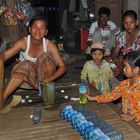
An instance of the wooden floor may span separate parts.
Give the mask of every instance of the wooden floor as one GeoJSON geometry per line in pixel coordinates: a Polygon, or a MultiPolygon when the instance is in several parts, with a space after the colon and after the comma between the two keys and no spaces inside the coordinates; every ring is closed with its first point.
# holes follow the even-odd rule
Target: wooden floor
{"type": "MultiPolygon", "coordinates": [[[[78,95],[78,87],[79,77],[78,79],[80,73],[78,72],[79,70],[80,72],[82,63],[74,64],[72,69],[69,68],[70,74],[66,74],[58,83],[56,97],[56,101],[55,105],[51,108],[46,109],[40,101],[36,91],[19,91],[15,93],[23,96],[28,95],[34,100],[32,101],[36,101],[38,103],[25,104],[21,104],[9,112],[5,114],[0,114],[0,140],[78,140],[82,139],[79,134],[76,130],[72,129],[71,125],[64,120],[59,119],[59,109],[65,105],[68,104],[78,104],[78,102],[76,101],[70,101],[70,97],[77,97],[78,95]],[[32,123],[30,116],[35,108],[40,108],[42,111],[42,118],[40,123],[36,125],[32,123]],[[72,84],[67,82],[72,82],[77,83],[73,86],[70,85],[72,84]],[[69,99],[64,99],[64,95],[68,95],[69,99]],[[66,92],[64,93],[60,93],[61,89],[62,89],[66,92]],[[71,79],[73,80],[68,80],[71,79]]],[[[139,127],[136,123],[131,124],[121,120],[119,116],[119,112],[116,111],[115,106],[111,106],[111,104],[99,104],[95,102],[89,102],[86,106],[90,111],[94,112],[100,117],[103,119],[114,128],[124,134],[124,140],[140,140],[140,135],[139,131],[136,131],[140,128],[139,127]],[[136,127],[131,127],[134,126],[136,127]]]]}

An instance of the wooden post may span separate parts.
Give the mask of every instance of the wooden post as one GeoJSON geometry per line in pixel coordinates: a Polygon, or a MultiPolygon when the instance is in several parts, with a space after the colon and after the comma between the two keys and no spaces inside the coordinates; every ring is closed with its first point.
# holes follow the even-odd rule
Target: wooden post
{"type": "Polygon", "coordinates": [[[3,86],[4,72],[4,64],[2,60],[0,58],[0,110],[2,106],[2,96],[3,86]]]}

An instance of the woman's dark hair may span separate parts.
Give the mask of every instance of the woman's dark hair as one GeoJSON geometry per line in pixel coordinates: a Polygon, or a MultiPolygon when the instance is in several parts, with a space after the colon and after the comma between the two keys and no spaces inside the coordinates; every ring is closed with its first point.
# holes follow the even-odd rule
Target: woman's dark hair
{"type": "Polygon", "coordinates": [[[36,16],[32,18],[29,23],[29,27],[31,27],[36,20],[41,20],[45,22],[46,27],[47,29],[48,22],[47,24],[47,19],[45,17],[41,16],[36,16]]]}
{"type": "Polygon", "coordinates": [[[110,16],[111,13],[109,8],[105,7],[101,7],[98,12],[98,15],[100,15],[104,14],[108,16],[110,16]]]}
{"type": "Polygon", "coordinates": [[[130,53],[129,53],[125,55],[124,60],[125,60],[129,63],[131,67],[140,67],[140,51],[135,51],[130,53]]]}
{"type": "Polygon", "coordinates": [[[137,15],[135,11],[133,10],[129,10],[125,11],[122,17],[123,21],[126,16],[130,16],[136,20],[137,20],[137,15]]]}
{"type": "Polygon", "coordinates": [[[101,51],[104,55],[105,51],[106,50],[97,48],[92,48],[91,50],[91,54],[97,50],[101,51]]]}

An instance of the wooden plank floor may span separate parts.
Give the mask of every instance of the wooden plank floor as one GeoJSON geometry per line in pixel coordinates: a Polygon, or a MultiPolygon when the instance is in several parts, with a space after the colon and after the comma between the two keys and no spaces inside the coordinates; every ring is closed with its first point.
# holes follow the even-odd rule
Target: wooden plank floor
{"type": "Polygon", "coordinates": [[[35,108],[42,108],[42,106],[38,105],[40,106],[25,106],[17,107],[11,111],[5,114],[0,114],[0,140],[23,140],[27,139],[34,140],[42,140],[46,139],[51,140],[49,139],[60,140],[58,139],[65,140],[69,138],[70,140],[81,139],[78,133],[74,130],[71,127],[68,123],[63,120],[62,121],[59,117],[59,109],[55,109],[51,110],[42,109],[42,118],[40,123],[35,125],[33,124],[32,123],[32,119],[31,121],[30,116],[35,108]]]}
{"type": "MultiPolygon", "coordinates": [[[[90,111],[94,112],[100,117],[103,119],[114,128],[118,131],[124,134],[124,139],[127,140],[140,140],[140,135],[130,124],[126,122],[121,120],[119,114],[114,111],[109,105],[105,104],[100,104],[93,102],[89,102],[91,103],[88,103],[87,107],[90,111]]],[[[135,125],[137,125],[136,123],[135,125]]]]}
{"type": "MultiPolygon", "coordinates": [[[[65,104],[78,104],[75,102],[69,101],[65,101],[67,102],[63,102],[60,106],[55,106],[54,108],[46,109],[43,107],[41,103],[29,106],[19,106],[15,108],[11,111],[5,114],[0,114],[0,140],[24,140],[28,139],[33,140],[78,140],[83,139],[78,135],[80,134],[70,127],[72,126],[64,120],[59,119],[59,108],[65,104]],[[34,109],[35,109],[38,108],[42,109],[42,118],[40,123],[36,125],[32,124],[32,120],[30,119],[30,115],[31,115],[34,109]]],[[[93,102],[89,102],[86,106],[90,111],[94,112],[100,117],[103,119],[114,128],[124,134],[124,136],[125,140],[140,140],[140,134],[132,127],[126,122],[121,120],[118,114],[111,108],[106,104],[100,104],[93,102]]],[[[62,96],[61,94],[61,100],[63,95],[62,96]]]]}
{"type": "MultiPolygon", "coordinates": [[[[34,104],[26,105],[20,105],[15,108],[11,111],[5,114],[0,114],[0,140],[80,140],[83,138],[78,135],[80,134],[70,127],[72,126],[64,120],[59,119],[59,108],[65,104],[75,104],[76,102],[69,101],[64,99],[64,95],[68,95],[70,99],[70,97],[76,97],[79,95],[78,92],[78,85],[74,87],[72,87],[66,86],[62,87],[57,90],[56,99],[57,103],[56,104],[53,108],[49,109],[44,109],[42,105],[43,104],[39,102],[34,104]],[[40,123],[36,125],[33,124],[31,118],[30,120],[30,116],[35,108],[41,108],[42,110],[42,118],[40,123]],[[60,93],[61,89],[65,90],[65,93],[60,93]]],[[[94,112],[108,123],[117,130],[123,133],[124,135],[124,139],[127,140],[140,140],[140,133],[134,129],[131,124],[121,120],[118,113],[112,109],[109,105],[105,104],[98,104],[94,102],[89,102],[86,106],[90,111],[94,112]]],[[[59,83],[78,82],[79,82],[81,67],[84,64],[80,61],[81,63],[75,63],[72,67],[68,68],[68,73],[63,77],[65,78],[60,79],[59,83]]],[[[19,94],[23,96],[24,97],[25,95],[29,95],[34,99],[36,99],[37,94],[33,91],[24,91],[24,93],[20,91],[16,93],[19,94]]],[[[136,128],[139,129],[139,126],[134,123],[133,123],[136,128]]]]}

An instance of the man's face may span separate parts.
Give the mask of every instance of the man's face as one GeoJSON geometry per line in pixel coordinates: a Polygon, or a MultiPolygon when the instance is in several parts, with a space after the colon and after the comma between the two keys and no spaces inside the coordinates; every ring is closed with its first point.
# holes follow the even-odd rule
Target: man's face
{"type": "Polygon", "coordinates": [[[107,22],[109,18],[109,16],[105,14],[101,14],[100,16],[99,14],[99,22],[100,26],[104,27],[105,26],[107,25],[107,22]]]}

